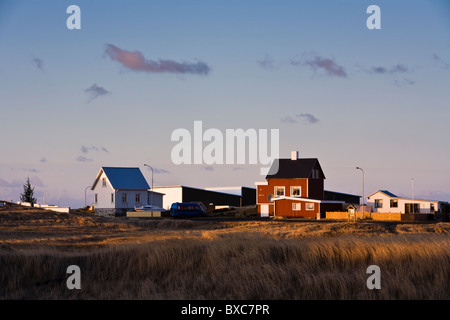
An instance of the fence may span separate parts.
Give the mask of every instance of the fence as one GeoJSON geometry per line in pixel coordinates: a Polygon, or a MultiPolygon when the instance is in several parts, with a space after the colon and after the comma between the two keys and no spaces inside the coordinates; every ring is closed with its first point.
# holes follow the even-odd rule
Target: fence
{"type": "MultiPolygon", "coordinates": [[[[402,215],[400,212],[394,213],[367,212],[366,212],[364,214],[364,219],[369,219],[379,221],[383,220],[384,221],[402,221],[402,215]]],[[[353,220],[355,216],[349,216],[351,215],[347,212],[326,212],[326,219],[342,220],[346,220],[350,218],[353,220]]],[[[355,215],[356,215],[356,219],[362,219],[362,212],[356,212],[355,215]]]]}

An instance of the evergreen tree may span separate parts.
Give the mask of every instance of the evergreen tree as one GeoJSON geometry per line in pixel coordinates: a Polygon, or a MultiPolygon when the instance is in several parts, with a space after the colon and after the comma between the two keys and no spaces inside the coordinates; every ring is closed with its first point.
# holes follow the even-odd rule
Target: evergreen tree
{"type": "Polygon", "coordinates": [[[34,206],[34,205],[37,201],[35,197],[34,199],[34,187],[32,187],[30,181],[28,177],[27,180],[23,187],[24,188],[24,192],[25,193],[21,194],[20,199],[22,202],[29,202],[33,208],[34,206]]]}

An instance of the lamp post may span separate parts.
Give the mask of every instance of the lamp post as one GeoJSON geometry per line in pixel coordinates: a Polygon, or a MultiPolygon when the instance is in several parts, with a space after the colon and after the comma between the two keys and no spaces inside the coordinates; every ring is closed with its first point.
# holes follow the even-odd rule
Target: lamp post
{"type": "Polygon", "coordinates": [[[89,186],[85,188],[85,208],[87,206],[86,193],[87,189],[92,187],[90,186],[89,186]]]}
{"type": "Polygon", "coordinates": [[[364,219],[365,207],[364,189],[364,170],[362,168],[358,167],[356,167],[357,170],[361,170],[362,172],[362,207],[363,205],[362,219],[364,219]]]}
{"type": "Polygon", "coordinates": [[[144,164],[144,166],[146,166],[150,168],[152,172],[152,182],[151,189],[150,200],[151,212],[153,212],[152,200],[153,194],[153,169],[150,165],[144,164]]]}

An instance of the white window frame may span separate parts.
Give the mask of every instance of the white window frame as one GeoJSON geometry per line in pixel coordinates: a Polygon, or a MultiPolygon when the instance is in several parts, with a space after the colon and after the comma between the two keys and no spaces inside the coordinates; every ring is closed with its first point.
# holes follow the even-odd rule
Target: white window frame
{"type": "Polygon", "coordinates": [[[102,178],[102,187],[106,187],[107,186],[106,182],[106,178],[102,178]]]}
{"type": "Polygon", "coordinates": [[[111,203],[114,203],[114,193],[111,193],[111,203]]]}
{"type": "Polygon", "coordinates": [[[127,193],[122,193],[122,203],[127,203],[127,193]]]}
{"type": "Polygon", "coordinates": [[[315,203],[306,203],[305,206],[306,210],[312,211],[315,210],[315,203]],[[312,205],[312,208],[309,208],[309,205],[312,205]]]}
{"type": "Polygon", "coordinates": [[[292,205],[292,210],[295,211],[300,211],[301,209],[301,203],[297,202],[293,202],[292,205]],[[298,209],[297,207],[298,204],[298,209]]]}
{"type": "Polygon", "coordinates": [[[302,190],[301,186],[291,186],[290,189],[290,193],[291,197],[301,197],[301,192],[302,190]],[[293,192],[294,188],[299,188],[300,192],[299,191],[299,195],[294,195],[293,192]]]}
{"type": "Polygon", "coordinates": [[[277,197],[281,196],[285,196],[286,192],[285,194],[285,186],[275,186],[274,189],[274,195],[277,197]],[[283,192],[283,194],[282,195],[278,195],[277,190],[278,188],[282,188],[283,192]]]}
{"type": "Polygon", "coordinates": [[[94,196],[94,200],[97,205],[98,202],[98,196],[97,192],[94,196]]]}
{"type": "Polygon", "coordinates": [[[135,202],[141,202],[140,197],[140,193],[136,193],[135,198],[135,202]]]}

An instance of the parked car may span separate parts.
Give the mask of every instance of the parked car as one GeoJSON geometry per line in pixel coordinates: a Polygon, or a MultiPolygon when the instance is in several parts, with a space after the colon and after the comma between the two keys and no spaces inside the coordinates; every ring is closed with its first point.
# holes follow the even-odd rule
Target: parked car
{"type": "Polygon", "coordinates": [[[192,202],[187,202],[179,203],[181,202],[176,202],[171,205],[170,214],[171,216],[176,217],[197,216],[201,216],[205,214],[206,213],[206,209],[202,203],[192,202]]]}

